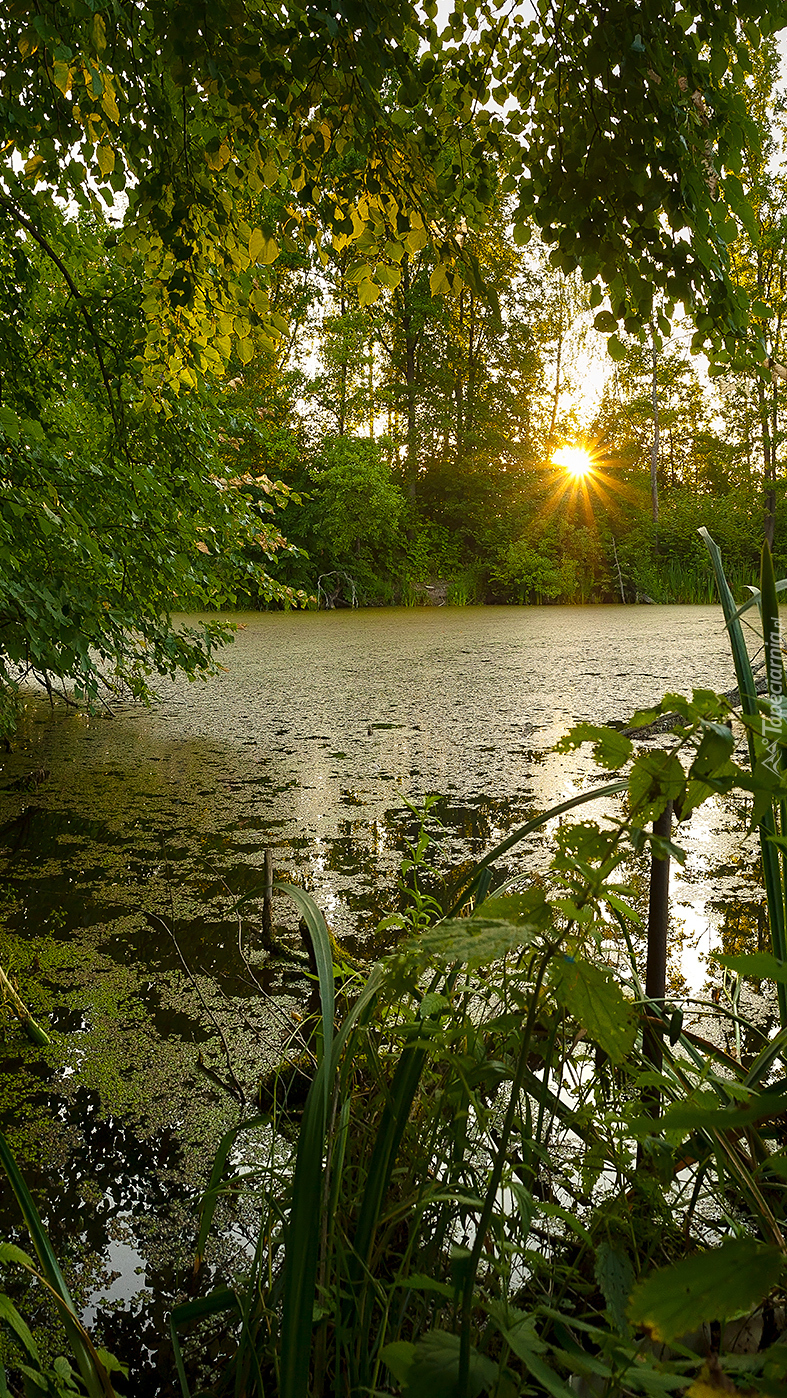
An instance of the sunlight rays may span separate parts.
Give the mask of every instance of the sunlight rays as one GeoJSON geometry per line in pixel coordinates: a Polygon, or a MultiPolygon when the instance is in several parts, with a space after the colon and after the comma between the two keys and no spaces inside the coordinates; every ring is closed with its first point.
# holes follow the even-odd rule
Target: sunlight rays
{"type": "Polygon", "coordinates": [[[598,529],[597,509],[599,505],[611,522],[623,518],[622,502],[637,503],[640,493],[628,483],[620,479],[616,472],[610,473],[605,453],[596,447],[565,443],[552,453],[546,468],[548,475],[547,493],[533,522],[537,529],[544,529],[557,511],[575,518],[597,533],[598,529]]]}

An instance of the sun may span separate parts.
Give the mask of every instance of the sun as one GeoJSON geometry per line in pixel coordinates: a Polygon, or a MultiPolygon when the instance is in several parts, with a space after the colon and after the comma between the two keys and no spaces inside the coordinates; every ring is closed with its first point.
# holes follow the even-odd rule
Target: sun
{"type": "Polygon", "coordinates": [[[592,470],[593,462],[591,454],[584,448],[566,445],[558,448],[553,454],[551,460],[552,464],[561,467],[573,478],[579,480],[585,477],[592,470]]]}

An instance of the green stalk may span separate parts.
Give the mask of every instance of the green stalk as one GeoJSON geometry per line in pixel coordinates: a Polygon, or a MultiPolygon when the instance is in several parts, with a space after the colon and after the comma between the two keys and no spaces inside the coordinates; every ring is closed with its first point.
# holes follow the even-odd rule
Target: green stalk
{"type": "MultiPolygon", "coordinates": [[[[703,526],[699,531],[710,554],[726,625],[729,633],[734,666],[744,714],[754,716],[758,713],[756,689],[740,619],[740,611],[736,606],[725,575],[720,550],[703,526]]],[[[759,826],[762,871],[765,885],[773,952],[782,960],[787,959],[787,937],[785,933],[785,901],[778,855],[771,838],[776,834],[774,814],[772,808],[764,816],[759,826]]],[[[777,989],[782,1027],[787,1025],[787,988],[779,983],[777,989]]],[[[750,762],[753,771],[756,761],[754,733],[746,727],[750,762]]],[[[776,608],[776,587],[767,602],[771,616],[776,608]]]]}
{"type": "Polygon", "coordinates": [[[539,1007],[539,997],[545,974],[555,951],[554,947],[549,947],[541,959],[534,985],[527,1019],[521,1043],[507,1110],[468,1265],[463,1287],[457,1398],[467,1398],[468,1393],[470,1350],[470,1327],[472,1296],[479,1263],[505,1166],[509,1141],[526,1072],[533,1028],[539,1007]]]}
{"type": "Polygon", "coordinates": [[[330,1059],[324,1053],[308,1094],[299,1136],[285,1253],[279,1390],[280,1398],[303,1398],[307,1394],[313,1334],[313,1313],[321,1229],[321,1209],[323,1197],[323,1150],[328,1118],[327,1105],[341,1054],[353,1028],[378,995],[381,970],[374,968],[361,995],[333,1041],[330,1059]]]}
{"type": "Polygon", "coordinates": [[[0,1162],[5,1170],[29,1233],[40,1265],[43,1278],[53,1295],[75,1360],[90,1398],[115,1398],[113,1387],[89,1337],[81,1323],[40,1216],[3,1133],[0,1130],[0,1162]]]}
{"type": "MultiPolygon", "coordinates": [[[[772,558],[769,546],[766,540],[762,546],[761,567],[761,612],[768,690],[772,703],[780,706],[785,693],[785,681],[781,643],[781,625],[779,616],[777,591],[772,558]]],[[[785,911],[785,886],[787,882],[787,853],[781,849],[781,934],[778,944],[776,936],[772,932],[773,952],[782,961],[787,959],[787,943],[785,911]]],[[[779,999],[782,1025],[787,1022],[787,987],[780,984],[778,988],[781,992],[779,999]]],[[[787,831],[787,814],[784,801],[780,801],[779,831],[783,837],[787,831]]],[[[785,749],[779,748],[779,764],[784,770],[785,762],[785,749]]],[[[779,854],[777,850],[775,857],[778,866],[779,854]]]]}

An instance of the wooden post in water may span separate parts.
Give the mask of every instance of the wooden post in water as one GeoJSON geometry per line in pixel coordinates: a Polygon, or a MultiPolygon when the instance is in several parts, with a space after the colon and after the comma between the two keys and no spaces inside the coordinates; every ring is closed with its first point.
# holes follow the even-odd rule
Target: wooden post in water
{"type": "Polygon", "coordinates": [[[266,848],[264,854],[263,908],[262,921],[263,941],[265,948],[270,949],[273,940],[272,925],[273,870],[273,860],[270,848],[266,848]]]}
{"type": "MultiPolygon", "coordinates": [[[[669,886],[670,864],[669,855],[659,859],[654,853],[651,860],[649,900],[647,957],[645,990],[648,1001],[663,1008],[665,1000],[666,986],[667,938],[669,914],[669,886]]],[[[663,1035],[646,1024],[643,1035],[643,1052],[657,1071],[661,1070],[663,1055],[663,1035]]],[[[668,841],[671,833],[672,804],[670,801],[653,825],[653,834],[668,841]]],[[[652,1116],[657,1117],[660,1113],[660,1092],[654,1088],[646,1093],[643,1098],[652,1116]]]]}

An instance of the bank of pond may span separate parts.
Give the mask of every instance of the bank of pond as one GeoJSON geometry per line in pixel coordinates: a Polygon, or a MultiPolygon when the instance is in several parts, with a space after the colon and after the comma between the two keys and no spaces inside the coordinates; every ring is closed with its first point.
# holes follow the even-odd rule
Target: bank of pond
{"type": "MultiPolygon", "coordinates": [[[[3,855],[2,964],[51,1043],[34,1045],[6,1012],[3,1129],[81,1324],[131,1372],[110,1374],[118,1393],[306,1392],[477,1393],[677,1392],[726,1379],[766,1394],[782,1381],[783,1143],[779,1079],[784,1033],[759,849],[747,826],[763,791],[725,780],[725,763],[745,771],[746,731],[709,697],[684,714],[687,735],[659,734],[627,748],[615,727],[671,690],[725,691],[736,681],[720,608],[446,608],[245,614],[224,671],[204,687],[168,682],[152,711],[119,708],[113,717],[53,712],[31,696],[0,789],[3,855]],[[708,790],[672,836],[670,949],[664,1004],[647,997],[644,985],[653,822],[661,796],[681,802],[675,763],[708,790]],[[266,849],[274,863],[273,928],[265,928],[266,849]]],[[[81,1352],[10,1254],[2,1274],[20,1314],[30,1320],[49,1391],[69,1391],[58,1353],[77,1371],[81,1352]]],[[[36,1364],[19,1333],[6,1347],[12,1393],[36,1364]]],[[[5,1237],[33,1253],[8,1190],[5,1237]]]]}

